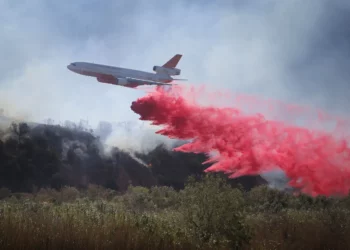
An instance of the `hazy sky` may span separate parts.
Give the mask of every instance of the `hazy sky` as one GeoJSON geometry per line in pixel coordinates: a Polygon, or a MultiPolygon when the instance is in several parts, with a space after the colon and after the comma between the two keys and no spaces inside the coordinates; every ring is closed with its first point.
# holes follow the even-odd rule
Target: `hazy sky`
{"type": "Polygon", "coordinates": [[[142,91],[98,83],[96,79],[82,76],[69,71],[65,66],[74,61],[86,61],[151,71],[154,65],[161,65],[178,52],[184,55],[178,66],[182,69],[181,78],[188,78],[190,83],[196,85],[205,84],[219,90],[252,93],[326,107],[333,111],[347,111],[350,101],[349,87],[350,73],[350,2],[346,0],[292,0],[190,1],[182,0],[172,1],[150,0],[104,0],[102,4],[96,0],[57,1],[37,0],[26,1],[0,0],[1,15],[0,44],[0,105],[9,115],[24,116],[36,122],[51,118],[57,121],[88,119],[92,125],[101,120],[112,121],[135,120],[139,117],[130,110],[131,101],[146,94],[142,91]]]}

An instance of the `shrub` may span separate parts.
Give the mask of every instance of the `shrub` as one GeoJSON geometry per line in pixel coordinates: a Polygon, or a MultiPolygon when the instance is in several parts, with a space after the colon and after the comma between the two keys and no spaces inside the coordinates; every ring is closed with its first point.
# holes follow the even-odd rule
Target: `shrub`
{"type": "Polygon", "coordinates": [[[126,193],[120,199],[127,210],[136,213],[148,211],[152,211],[155,207],[155,206],[151,199],[150,193],[148,188],[137,186],[135,187],[130,185],[126,193]]]}
{"type": "Polygon", "coordinates": [[[207,175],[200,181],[196,183],[192,177],[186,185],[184,190],[180,192],[181,196],[181,212],[183,213],[185,225],[188,229],[189,233],[200,242],[208,242],[209,244],[218,246],[223,245],[227,245],[235,249],[240,249],[244,243],[248,241],[249,237],[248,233],[243,223],[243,214],[241,213],[244,203],[242,192],[238,189],[231,188],[227,182],[222,178],[211,175],[207,175]]]}
{"type": "Polygon", "coordinates": [[[102,187],[102,186],[91,184],[89,184],[85,192],[87,198],[92,199],[90,200],[103,199],[110,200],[116,196],[116,192],[113,190],[107,189],[102,187]]]}
{"type": "Polygon", "coordinates": [[[272,189],[266,186],[260,186],[254,188],[247,193],[246,197],[247,209],[251,212],[271,212],[275,213],[280,211],[288,207],[288,203],[290,196],[289,194],[280,191],[275,189],[272,189]]]}
{"type": "Polygon", "coordinates": [[[179,194],[171,187],[162,186],[158,187],[152,187],[150,190],[150,197],[155,208],[156,209],[160,210],[165,209],[177,209],[179,206],[179,194]]]}

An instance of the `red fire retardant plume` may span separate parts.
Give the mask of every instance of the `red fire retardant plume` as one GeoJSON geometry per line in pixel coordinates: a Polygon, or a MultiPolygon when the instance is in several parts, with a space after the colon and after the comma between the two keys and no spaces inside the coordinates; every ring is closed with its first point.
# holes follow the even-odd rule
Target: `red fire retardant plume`
{"type": "Polygon", "coordinates": [[[132,103],[131,109],[141,116],[139,120],[148,120],[157,125],[163,125],[164,129],[160,129],[157,133],[173,138],[189,140],[193,141],[175,149],[176,151],[202,153],[217,152],[216,156],[209,158],[208,162],[215,163],[205,171],[222,171],[234,178],[243,175],[255,175],[278,167],[284,171],[290,180],[289,185],[311,195],[347,195],[350,187],[350,151],[347,141],[343,138],[337,138],[328,133],[289,125],[282,122],[266,120],[263,115],[246,115],[240,110],[233,108],[202,107],[188,101],[180,95],[175,95],[170,92],[159,90],[132,103]]]}

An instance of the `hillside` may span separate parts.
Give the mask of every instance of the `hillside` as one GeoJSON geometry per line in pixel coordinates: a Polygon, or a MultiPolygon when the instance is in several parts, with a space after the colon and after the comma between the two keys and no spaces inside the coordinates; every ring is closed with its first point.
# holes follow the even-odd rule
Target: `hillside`
{"type": "Polygon", "coordinates": [[[275,190],[263,185],[264,181],[259,177],[247,177],[229,180],[222,174],[203,175],[205,155],[173,152],[160,145],[148,153],[130,153],[117,148],[109,150],[102,145],[102,139],[83,129],[49,125],[29,125],[22,123],[14,124],[0,133],[0,249],[9,249],[193,249],[349,249],[350,222],[349,217],[349,197],[313,197],[275,190]],[[240,184],[248,191],[231,187],[240,184]],[[313,237],[308,237],[309,232],[314,232],[313,237]]]}
{"type": "MultiPolygon", "coordinates": [[[[126,190],[129,185],[149,187],[157,185],[171,186],[177,189],[182,189],[186,180],[191,175],[201,176],[208,165],[200,164],[207,158],[203,154],[188,154],[170,151],[159,145],[150,152],[146,154],[139,153],[131,154],[118,148],[112,148],[108,154],[100,139],[89,131],[57,125],[29,125],[25,123],[13,123],[10,127],[2,130],[0,144],[0,187],[5,187],[14,192],[31,192],[40,188],[49,187],[58,189],[64,186],[71,186],[79,188],[85,188],[91,183],[122,192],[126,190]]],[[[240,184],[248,190],[255,186],[266,183],[263,178],[253,176],[240,178],[229,181],[233,186],[240,184]]]]}

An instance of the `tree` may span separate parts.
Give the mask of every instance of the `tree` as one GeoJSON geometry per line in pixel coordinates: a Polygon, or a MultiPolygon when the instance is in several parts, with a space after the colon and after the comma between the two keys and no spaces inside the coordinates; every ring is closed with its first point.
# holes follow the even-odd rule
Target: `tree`
{"type": "Polygon", "coordinates": [[[207,242],[214,245],[220,242],[226,242],[232,249],[240,249],[245,242],[250,238],[247,230],[243,224],[243,216],[240,212],[244,205],[243,193],[238,189],[232,188],[223,178],[208,174],[201,181],[196,182],[194,178],[190,178],[184,189],[180,193],[182,198],[181,203],[181,210],[184,216],[185,222],[190,229],[189,233],[203,242],[207,242]]]}

